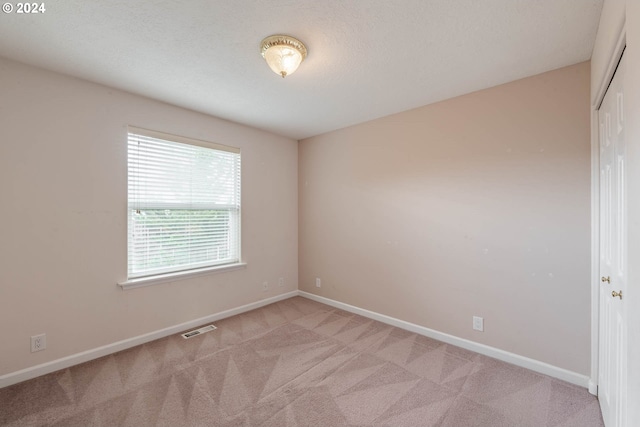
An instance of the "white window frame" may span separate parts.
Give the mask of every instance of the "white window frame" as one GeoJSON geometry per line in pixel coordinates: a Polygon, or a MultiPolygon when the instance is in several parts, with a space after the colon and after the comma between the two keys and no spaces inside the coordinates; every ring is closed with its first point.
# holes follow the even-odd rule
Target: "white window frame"
{"type": "MultiPolygon", "coordinates": [[[[127,266],[127,280],[117,283],[124,289],[136,288],[164,282],[173,281],[183,278],[244,268],[246,264],[242,262],[241,251],[241,204],[238,197],[237,233],[237,256],[237,260],[229,263],[209,265],[191,265],[187,267],[170,268],[148,274],[132,274],[127,266]]],[[[222,145],[146,129],[128,126],[127,133],[127,150],[128,180],[131,179],[129,151],[129,139],[134,135],[166,141],[172,143],[183,144],[237,154],[239,157],[241,153],[239,148],[222,145]]],[[[132,209],[136,209],[135,195],[130,194],[130,186],[128,186],[127,195],[127,265],[129,265],[131,229],[130,217],[132,209]]],[[[240,192],[242,178],[238,177],[237,192],[240,192]]]]}

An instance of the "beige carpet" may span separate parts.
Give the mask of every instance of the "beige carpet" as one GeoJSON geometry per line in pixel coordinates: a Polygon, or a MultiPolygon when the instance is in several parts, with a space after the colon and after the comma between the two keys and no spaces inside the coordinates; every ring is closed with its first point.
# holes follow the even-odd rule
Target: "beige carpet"
{"type": "Polygon", "coordinates": [[[483,426],[492,427],[545,426],[580,427],[603,426],[597,400],[582,388],[471,352],[299,297],[296,297],[217,322],[218,330],[187,340],[175,335],[0,390],[0,426],[302,426],[483,426]]]}

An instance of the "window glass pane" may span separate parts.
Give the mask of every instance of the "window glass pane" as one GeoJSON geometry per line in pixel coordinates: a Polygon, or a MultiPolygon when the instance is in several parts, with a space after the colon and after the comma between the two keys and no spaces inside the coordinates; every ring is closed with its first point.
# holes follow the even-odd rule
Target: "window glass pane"
{"type": "Polygon", "coordinates": [[[236,153],[147,136],[137,133],[129,133],[128,158],[128,211],[128,270],[130,278],[239,262],[240,186],[240,154],[236,153]]]}

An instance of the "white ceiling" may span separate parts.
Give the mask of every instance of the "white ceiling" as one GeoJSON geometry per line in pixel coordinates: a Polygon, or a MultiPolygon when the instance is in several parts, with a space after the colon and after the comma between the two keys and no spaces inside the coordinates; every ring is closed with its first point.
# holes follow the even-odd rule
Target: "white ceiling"
{"type": "Polygon", "coordinates": [[[0,56],[90,80],[297,139],[300,139],[590,59],[603,0],[59,0],[45,2],[46,11],[40,15],[0,14],[0,56]],[[295,74],[283,79],[272,72],[259,54],[260,40],[275,33],[289,34],[305,42],[309,55],[295,74]]]}

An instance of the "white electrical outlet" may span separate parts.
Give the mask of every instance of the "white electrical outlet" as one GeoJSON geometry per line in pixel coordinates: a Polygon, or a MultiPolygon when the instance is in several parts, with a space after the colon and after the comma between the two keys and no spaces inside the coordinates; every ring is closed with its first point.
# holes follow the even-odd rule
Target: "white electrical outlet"
{"type": "Polygon", "coordinates": [[[41,334],[39,335],[31,336],[31,352],[35,352],[40,351],[46,349],[46,334],[41,334]]]}
{"type": "Polygon", "coordinates": [[[282,277],[281,276],[278,280],[278,285],[279,287],[283,287],[284,285],[284,278],[282,277]]]}
{"type": "Polygon", "coordinates": [[[268,283],[266,280],[262,285],[263,291],[268,291],[269,288],[268,283]]]}
{"type": "Polygon", "coordinates": [[[473,316],[473,330],[480,331],[482,332],[484,329],[483,322],[483,318],[478,316],[473,316]]]}
{"type": "Polygon", "coordinates": [[[315,281],[315,283],[316,287],[320,288],[321,286],[321,280],[320,278],[316,278],[315,281]]]}

